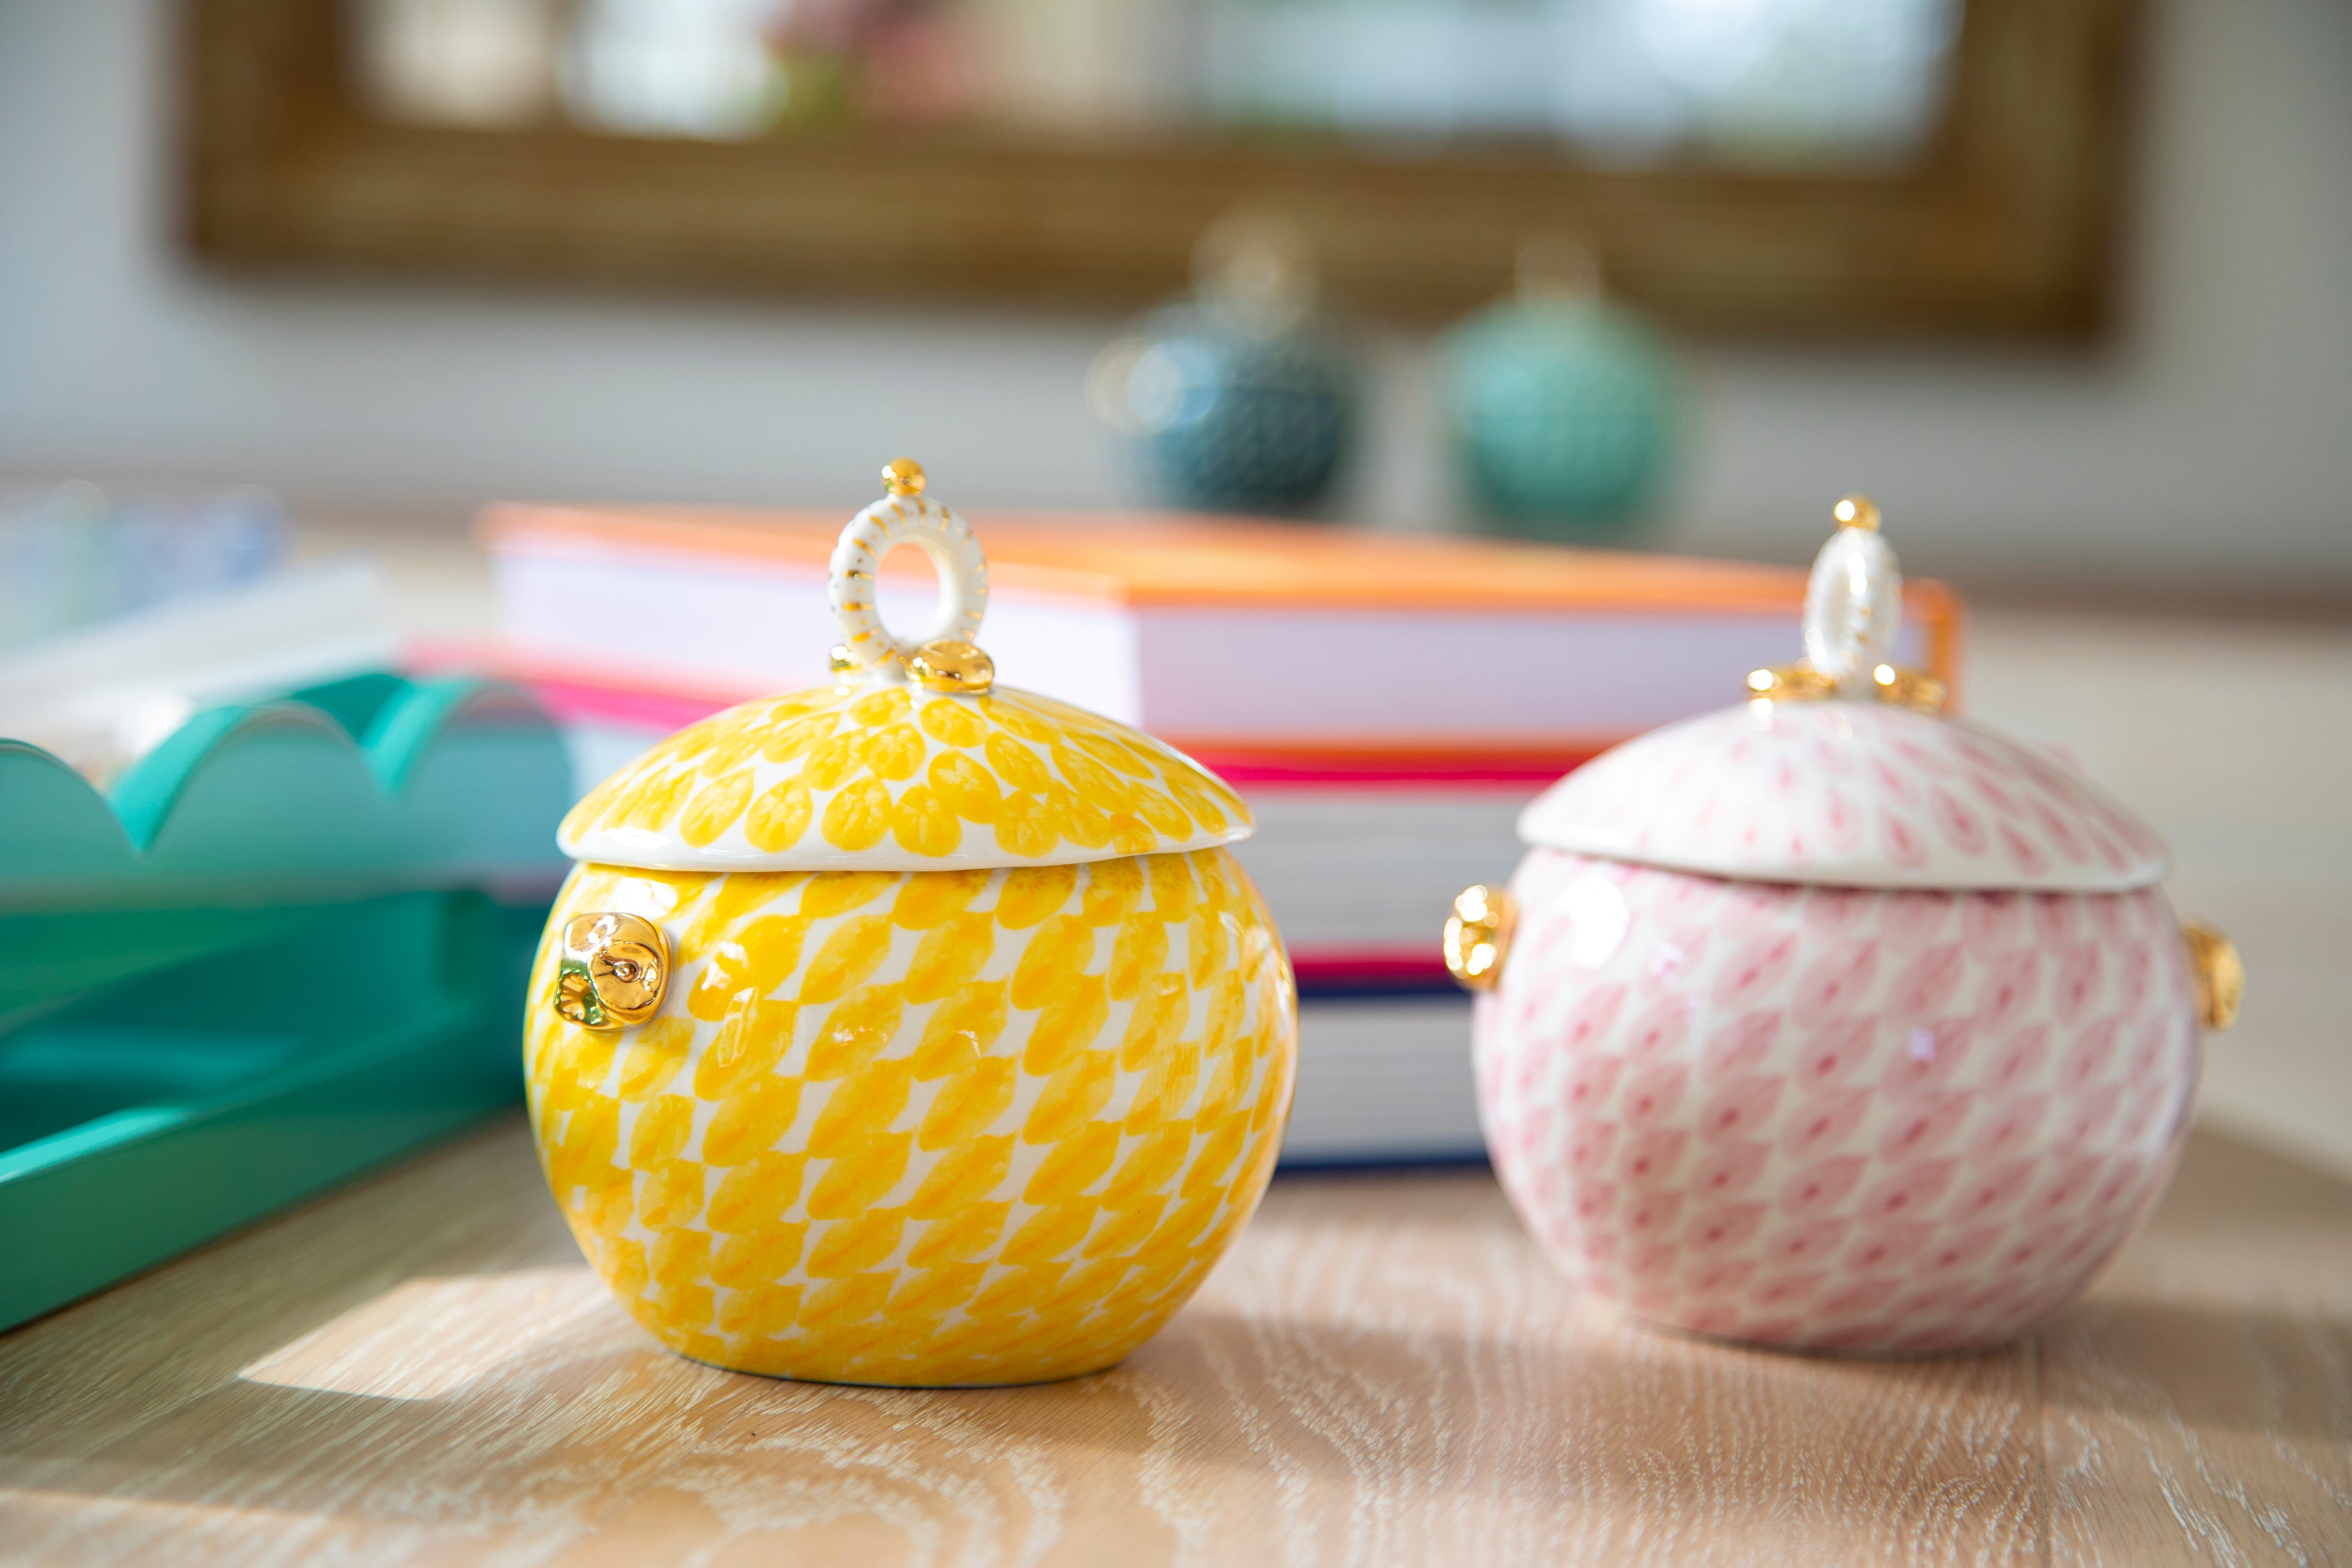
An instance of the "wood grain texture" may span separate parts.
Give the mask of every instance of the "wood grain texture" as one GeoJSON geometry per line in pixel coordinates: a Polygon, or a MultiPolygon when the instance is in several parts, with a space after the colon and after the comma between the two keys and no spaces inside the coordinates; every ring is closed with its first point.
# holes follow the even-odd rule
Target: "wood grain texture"
{"type": "Polygon", "coordinates": [[[2149,1568],[2173,1563],[2352,1564],[2352,1192],[2344,1184],[2241,1144],[2210,1137],[2197,1140],[2156,1224],[2128,1249],[2095,1295],[2042,1335],[2045,1442],[2051,1468],[2053,1563],[2149,1568]]]}
{"type": "Polygon", "coordinates": [[[2322,1563],[2352,1561],[2352,1190],[2244,1146],[2200,1136],[2165,1210],[2096,1297],[2034,1343],[1977,1359],[1885,1363],[1760,1353],[1646,1331],[1576,1300],[1550,1275],[1483,1172],[1284,1178],[1201,1297],[1137,1356],[1112,1373],[1043,1389],[935,1394],[791,1384],[713,1371],[661,1352],[601,1293],[556,1217],[519,1121],[509,1121],[0,1340],[0,1561],[11,1563],[2322,1563]]]}

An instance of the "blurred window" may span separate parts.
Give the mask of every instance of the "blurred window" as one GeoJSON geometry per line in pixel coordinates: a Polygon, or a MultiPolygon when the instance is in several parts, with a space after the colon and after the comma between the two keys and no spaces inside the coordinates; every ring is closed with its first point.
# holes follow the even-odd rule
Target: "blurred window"
{"type": "Polygon", "coordinates": [[[376,112],[407,121],[481,127],[562,120],[586,130],[632,135],[740,139],[805,127],[956,124],[1047,132],[1233,138],[1323,137],[1412,150],[1416,143],[1528,142],[1563,145],[1599,166],[1642,167],[1680,161],[1767,169],[1863,168],[1903,163],[1932,136],[1945,110],[1961,0],[359,0],[357,73],[376,112]]]}
{"type": "Polygon", "coordinates": [[[2110,320],[2140,0],[184,0],[180,233],[212,262],[875,299],[924,295],[1071,305],[1137,304],[1180,291],[1202,233],[1233,211],[1275,212],[1298,226],[1330,297],[1349,310],[1439,320],[1495,299],[1529,244],[1571,237],[1598,256],[1610,290],[1683,328],[1820,336],[1948,334],[2082,341],[2110,320]]]}
{"type": "Polygon", "coordinates": [[[356,72],[364,100],[376,110],[396,119],[479,128],[514,127],[543,119],[553,108],[553,68],[561,35],[557,8],[546,0],[367,0],[354,7],[358,23],[353,34],[356,72]]]}

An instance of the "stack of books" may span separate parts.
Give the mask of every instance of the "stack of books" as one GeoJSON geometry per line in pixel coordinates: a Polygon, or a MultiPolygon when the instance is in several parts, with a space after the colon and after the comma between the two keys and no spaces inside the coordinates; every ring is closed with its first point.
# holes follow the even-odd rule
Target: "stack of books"
{"type": "MultiPolygon", "coordinates": [[[[1300,982],[1301,1061],[1286,1164],[1477,1158],[1482,1153],[1469,1068],[1467,1002],[1444,971],[1439,938],[1453,896],[1468,883],[1506,879],[1519,858],[1516,816],[1551,781],[1620,739],[1738,700],[1748,670],[1799,657],[1803,574],[1778,568],[1469,540],[1206,519],[971,514],[991,564],[991,598],[981,637],[1003,681],[1076,702],[1152,731],[1220,773],[1250,801],[1258,831],[1237,849],[1281,926],[1300,982]]],[[[583,789],[674,729],[744,698],[822,680],[835,632],[826,605],[827,562],[841,520],[833,514],[508,506],[485,516],[502,641],[488,656],[497,673],[527,683],[566,726],[583,789]]],[[[1900,659],[1954,677],[1959,610],[1940,584],[1911,584],[1900,659]]],[[[916,551],[899,552],[882,571],[882,605],[895,626],[929,624],[929,567],[916,551]]]]}

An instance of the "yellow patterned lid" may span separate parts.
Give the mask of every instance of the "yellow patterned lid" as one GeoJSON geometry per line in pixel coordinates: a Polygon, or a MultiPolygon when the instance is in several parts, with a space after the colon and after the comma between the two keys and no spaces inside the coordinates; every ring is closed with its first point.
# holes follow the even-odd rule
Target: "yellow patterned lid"
{"type": "Polygon", "coordinates": [[[921,469],[903,458],[884,470],[892,495],[860,512],[845,530],[832,561],[832,604],[845,633],[833,685],[743,703],[677,732],[592,790],[563,820],[559,842],[572,858],[652,869],[789,871],[843,869],[906,870],[1051,865],[1211,847],[1248,837],[1251,814],[1223,782],[1181,752],[1127,725],[1034,693],[994,686],[991,661],[971,642],[986,605],[985,563],[967,525],[950,510],[923,497],[921,469]],[[928,637],[910,646],[884,628],[873,602],[874,574],[883,554],[902,542],[923,548],[940,568],[941,615],[928,637]]]}

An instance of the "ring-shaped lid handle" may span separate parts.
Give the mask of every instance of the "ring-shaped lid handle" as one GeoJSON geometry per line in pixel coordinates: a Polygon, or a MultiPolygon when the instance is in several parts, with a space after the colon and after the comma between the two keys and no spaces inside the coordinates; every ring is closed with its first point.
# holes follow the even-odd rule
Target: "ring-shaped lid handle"
{"type": "Polygon", "coordinates": [[[857,513],[842,532],[830,561],[829,603],[844,638],[843,649],[849,663],[867,670],[904,676],[908,661],[929,645],[949,641],[969,644],[974,639],[986,610],[988,584],[984,556],[968,524],[954,510],[924,497],[925,477],[920,465],[902,458],[886,466],[883,478],[890,493],[857,513]],[[891,634],[881,616],[877,590],[878,565],[890,550],[900,543],[914,544],[930,557],[939,576],[940,610],[932,627],[920,638],[907,640],[891,634]]]}
{"type": "Polygon", "coordinates": [[[677,731],[590,790],[564,819],[558,839],[566,855],[604,867],[701,872],[939,871],[1060,865],[1215,848],[1248,837],[1249,807],[1209,770],[1139,730],[1069,704],[993,682],[993,661],[966,637],[981,625],[988,584],[978,542],[953,511],[924,498],[921,468],[903,458],[884,469],[891,495],[852,520],[834,553],[831,601],[847,644],[835,650],[835,679],[818,688],[747,701],[677,731]],[[883,554],[901,542],[925,549],[940,565],[942,612],[928,640],[914,646],[888,633],[874,605],[876,574],[883,554]]]}

